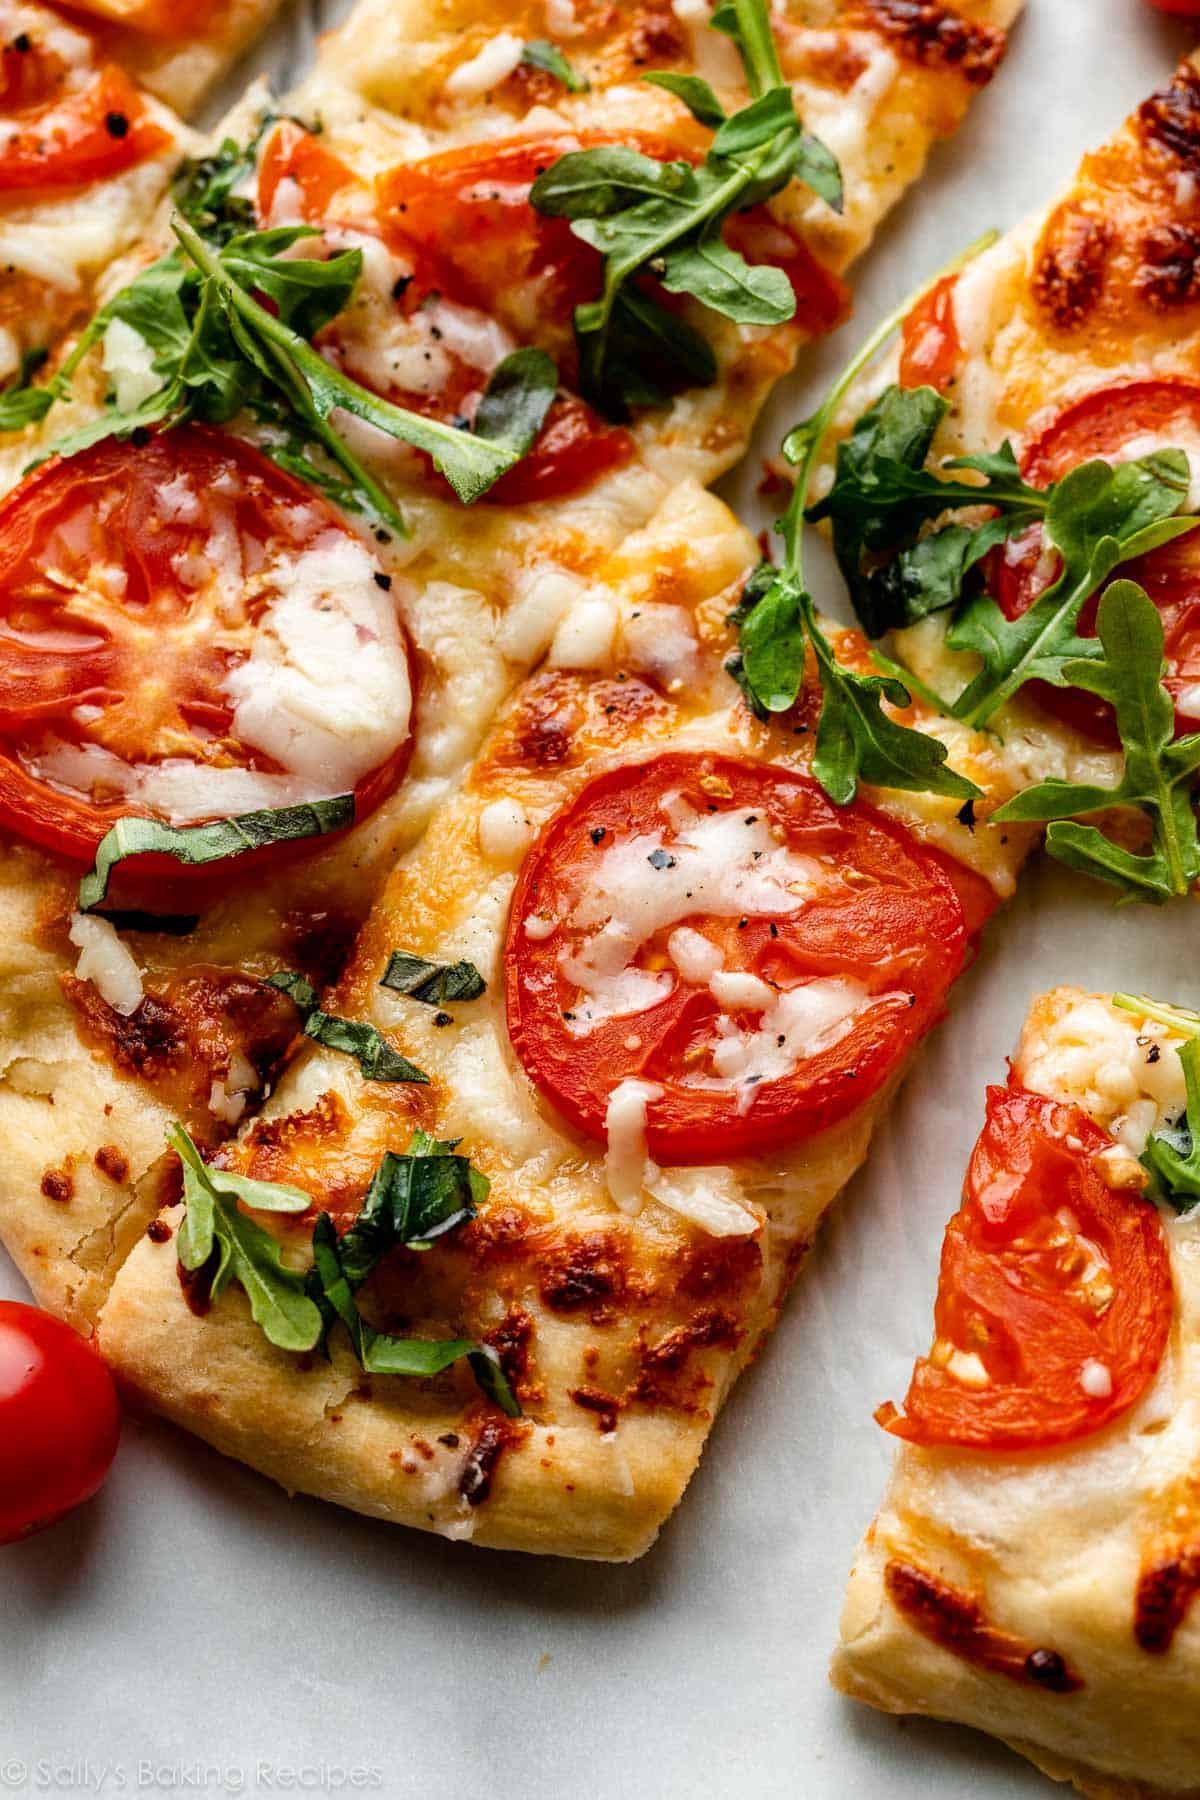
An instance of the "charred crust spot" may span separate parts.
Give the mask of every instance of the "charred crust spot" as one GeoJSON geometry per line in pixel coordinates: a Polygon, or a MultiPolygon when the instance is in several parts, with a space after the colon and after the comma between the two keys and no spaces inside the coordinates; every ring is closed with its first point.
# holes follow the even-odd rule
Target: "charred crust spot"
{"type": "Polygon", "coordinates": [[[186,1054],[186,1042],[180,1017],[163,999],[148,991],[134,1013],[126,1017],[116,1013],[101,997],[92,985],[68,974],[60,977],[68,998],[81,1014],[85,1030],[99,1039],[117,1066],[126,1072],[152,1079],[165,1074],[182,1062],[186,1054]]]}
{"type": "Polygon", "coordinates": [[[1192,1546],[1158,1560],[1141,1574],[1136,1591],[1134,1613],[1134,1635],[1139,1647],[1152,1654],[1165,1654],[1170,1648],[1175,1635],[1200,1587],[1200,1547],[1192,1546]]]}
{"type": "Polygon", "coordinates": [[[1200,77],[1189,63],[1183,63],[1176,72],[1170,83],[1150,96],[1139,108],[1138,118],[1144,137],[1168,152],[1188,167],[1200,171],[1200,77]]]}
{"type": "Polygon", "coordinates": [[[1035,301],[1059,330],[1069,330],[1082,324],[1098,303],[1103,288],[1107,258],[1113,232],[1109,223],[1097,219],[1080,207],[1069,203],[1059,208],[1048,225],[1031,286],[1035,301]]]}
{"type": "Polygon", "coordinates": [[[550,1248],[544,1259],[540,1290],[544,1303],[553,1310],[568,1313],[589,1309],[594,1320],[606,1317],[611,1304],[623,1298],[627,1283],[626,1250],[623,1241],[612,1231],[597,1231],[571,1235],[550,1248]]]}
{"type": "Polygon", "coordinates": [[[43,1174],[40,1184],[40,1190],[43,1196],[56,1202],[64,1204],[69,1203],[74,1197],[74,1180],[69,1160],[61,1169],[47,1169],[43,1174]]]}
{"type": "Polygon", "coordinates": [[[582,1386],[569,1390],[569,1396],[574,1404],[596,1415],[597,1428],[604,1433],[610,1433],[616,1430],[618,1414],[622,1405],[621,1399],[601,1389],[589,1386],[582,1386]]]}
{"type": "Polygon", "coordinates": [[[176,1273],[186,1304],[195,1316],[203,1317],[211,1310],[212,1302],[211,1284],[216,1270],[219,1253],[215,1248],[213,1254],[201,1268],[188,1271],[181,1262],[176,1261],[176,1273]]]}
{"type": "Polygon", "coordinates": [[[169,1241],[173,1235],[172,1228],[168,1223],[160,1218],[156,1218],[147,1226],[146,1235],[152,1241],[159,1244],[169,1241]]]}
{"type": "Polygon", "coordinates": [[[458,1491],[471,1507],[477,1506],[488,1500],[496,1471],[503,1453],[526,1435],[528,1428],[520,1426],[502,1416],[486,1418],[472,1442],[458,1482],[458,1491]]]}
{"type": "Polygon", "coordinates": [[[299,1144],[328,1142],[341,1134],[344,1123],[343,1106],[337,1094],[329,1092],[320,1095],[312,1107],[274,1118],[256,1120],[251,1127],[249,1138],[256,1150],[283,1150],[299,1144]]]}
{"type": "Polygon", "coordinates": [[[576,683],[556,672],[535,679],[526,689],[509,722],[495,759],[502,765],[517,765],[534,768],[549,768],[562,765],[571,759],[581,717],[576,683]]]}
{"type": "Polygon", "coordinates": [[[642,1343],[639,1350],[639,1371],[629,1397],[653,1405],[664,1405],[687,1411],[695,1410],[699,1391],[710,1384],[707,1376],[690,1368],[692,1352],[709,1349],[734,1350],[745,1334],[736,1315],[714,1307],[701,1310],[689,1321],[671,1330],[654,1344],[642,1343]]]}
{"type": "Polygon", "coordinates": [[[1142,249],[1143,260],[1135,279],[1139,295],[1155,311],[1164,312],[1200,299],[1200,230],[1181,223],[1166,223],[1152,229],[1143,240],[1142,249]]]}
{"type": "Polygon", "coordinates": [[[989,1623],[979,1598],[910,1563],[895,1559],[886,1564],[884,1582],[891,1602],[912,1628],[969,1663],[1018,1682],[1033,1684],[1045,1691],[1064,1695],[1077,1691],[1084,1684],[1057,1650],[1028,1642],[989,1623]]]}
{"type": "Polygon", "coordinates": [[[112,1181],[122,1184],[128,1179],[130,1165],[127,1158],[116,1145],[103,1145],[95,1151],[94,1160],[95,1166],[112,1181]]]}
{"type": "Polygon", "coordinates": [[[283,922],[285,938],[289,945],[289,965],[300,967],[312,984],[320,990],[332,985],[341,977],[357,938],[358,924],[351,915],[329,910],[291,913],[283,922]]]}
{"type": "Polygon", "coordinates": [[[478,1266],[484,1267],[491,1263],[512,1259],[522,1253],[530,1232],[530,1221],[523,1210],[514,1205],[498,1205],[477,1216],[457,1234],[454,1247],[464,1250],[478,1266]]]}
{"type": "MultiPolygon", "coordinates": [[[[531,1365],[531,1348],[535,1332],[534,1322],[529,1313],[518,1307],[511,1307],[501,1323],[484,1334],[482,1341],[497,1352],[503,1372],[514,1389],[526,1390],[531,1365]]],[[[529,1397],[522,1391],[522,1397],[529,1397]]]]}
{"type": "Polygon", "coordinates": [[[685,1254],[679,1277],[679,1292],[690,1299],[707,1301],[739,1295],[757,1289],[761,1278],[762,1252],[757,1240],[728,1238],[706,1245],[689,1248],[685,1254]]]}
{"type": "Polygon", "coordinates": [[[967,20],[939,0],[865,0],[860,12],[881,32],[896,43],[902,54],[920,65],[934,70],[959,72],[971,86],[983,86],[992,79],[1006,51],[1007,37],[1003,27],[967,20]]]}

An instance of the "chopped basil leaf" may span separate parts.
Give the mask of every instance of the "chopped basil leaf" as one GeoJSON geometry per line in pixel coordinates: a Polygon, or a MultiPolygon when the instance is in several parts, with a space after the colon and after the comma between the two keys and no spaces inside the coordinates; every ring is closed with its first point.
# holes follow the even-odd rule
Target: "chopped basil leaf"
{"type": "Polygon", "coordinates": [[[446,965],[430,962],[414,954],[402,950],[393,952],[380,984],[431,1006],[440,1007],[457,1002],[477,999],[486,991],[486,983],[473,964],[465,960],[446,965]]]}
{"type": "Polygon", "coordinates": [[[493,1350],[471,1338],[437,1341],[391,1336],[370,1326],[360,1314],[354,1294],[388,1252],[403,1245],[418,1250],[470,1219],[487,1192],[487,1180],[454,1152],[454,1145],[439,1143],[424,1132],[416,1132],[406,1155],[386,1154],[371,1185],[358,1219],[339,1240],[329,1215],[320,1215],[313,1236],[314,1265],[307,1285],[328,1330],[337,1319],[344,1326],[358,1361],[367,1372],[429,1378],[465,1357],[484,1393],[512,1417],[521,1411],[493,1350]]]}
{"type": "Polygon", "coordinates": [[[520,62],[549,74],[559,81],[569,93],[585,93],[590,91],[590,82],[575,69],[558,46],[549,40],[543,38],[526,41],[520,62]]]}
{"type": "Polygon", "coordinates": [[[395,1049],[374,1025],[329,1014],[319,1007],[315,990],[300,974],[282,970],[268,978],[269,984],[288,994],[302,1014],[304,1034],[323,1046],[353,1056],[366,1080],[428,1084],[429,1077],[395,1049]]]}
{"type": "Polygon", "coordinates": [[[153,819],[133,815],[119,820],[100,842],[92,871],[80,881],[79,910],[86,912],[98,907],[106,897],[113,868],[128,858],[148,854],[161,854],[187,866],[200,866],[236,857],[275,843],[325,835],[342,829],[354,822],[354,795],[345,795],[280,809],[259,811],[189,827],[175,827],[153,819]]]}
{"type": "Polygon", "coordinates": [[[1123,777],[1115,787],[1050,779],[1015,796],[996,811],[995,820],[1051,821],[1045,844],[1051,854],[1071,868],[1117,887],[1125,900],[1141,899],[1156,904],[1189,893],[1200,874],[1200,849],[1192,793],[1200,763],[1200,732],[1175,739],[1175,704],[1162,682],[1166,670],[1162,618],[1143,590],[1130,580],[1115,581],[1101,596],[1097,620],[1098,640],[1088,640],[1089,658],[1064,663],[1064,680],[1112,704],[1125,758],[1123,777]],[[1076,823],[1076,815],[1103,812],[1116,808],[1133,808],[1144,814],[1151,831],[1151,847],[1143,853],[1132,852],[1094,826],[1076,823]]]}
{"type": "Polygon", "coordinates": [[[655,73],[646,78],[676,94],[704,124],[717,127],[707,156],[697,168],[683,159],[664,162],[621,145],[606,145],[567,153],[537,178],[530,193],[533,206],[548,216],[566,218],[575,234],[605,259],[601,298],[576,307],[575,325],[584,395],[612,417],[622,418],[715,364],[698,354],[694,331],[684,342],[684,354],[672,355],[672,335],[657,320],[649,341],[639,309],[650,302],[637,284],[651,273],[668,292],[686,294],[740,324],[779,324],[795,316],[796,298],[787,274],[772,265],[751,265],[722,239],[724,224],[734,214],[766,201],[797,177],[838,211],[844,203],[840,173],[833,155],[803,128],[779,62],[764,0],[740,0],[714,15],[712,23],[732,38],[741,56],[752,100],[740,112],[728,118],[710,88],[697,78],[655,73]]]}
{"type": "Polygon", "coordinates": [[[168,1142],[181,1158],[186,1211],[176,1239],[178,1260],[183,1268],[194,1273],[215,1262],[209,1286],[212,1299],[218,1300],[234,1280],[247,1294],[252,1316],[270,1342],[285,1350],[301,1352],[313,1349],[322,1338],[322,1314],[308,1293],[304,1276],[283,1266],[278,1241],[238,1209],[238,1198],[259,1210],[295,1214],[309,1210],[311,1198],[296,1188],[261,1182],[207,1166],[183,1126],[175,1124],[168,1131],[168,1142]]]}

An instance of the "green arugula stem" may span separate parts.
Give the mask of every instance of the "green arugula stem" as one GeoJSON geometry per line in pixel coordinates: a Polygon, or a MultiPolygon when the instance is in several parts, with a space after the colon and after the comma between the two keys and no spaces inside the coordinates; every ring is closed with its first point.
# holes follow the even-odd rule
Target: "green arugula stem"
{"type": "Polygon", "coordinates": [[[1122,992],[1112,994],[1112,1003],[1118,1008],[1161,1023],[1172,1029],[1194,1038],[1200,1038],[1200,1015],[1149,1000],[1144,997],[1122,992]]]}
{"type": "Polygon", "coordinates": [[[748,85],[754,99],[770,89],[786,85],[769,21],[769,16],[759,0],[732,0],[733,12],[736,19],[743,48],[748,85]]]}

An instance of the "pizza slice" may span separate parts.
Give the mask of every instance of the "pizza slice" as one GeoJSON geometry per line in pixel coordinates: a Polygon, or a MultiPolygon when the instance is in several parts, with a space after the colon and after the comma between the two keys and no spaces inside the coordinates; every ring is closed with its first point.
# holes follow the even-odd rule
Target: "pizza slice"
{"type": "Polygon", "coordinates": [[[1095,1796],[1193,1795],[1200,1779],[1200,1737],[1185,1698],[1195,1687],[1200,1621],[1190,1605],[1200,1583],[1196,1535],[1195,1250],[1200,1082],[1196,1016],[1148,1001],[1061,988],[1033,1002],[1006,1084],[988,1089],[985,1125],[969,1164],[962,1207],[946,1228],[931,1353],[917,1362],[904,1408],[881,1407],[879,1422],[904,1441],[886,1498],[854,1564],[832,1675],[840,1689],[891,1712],[921,1712],[978,1726],[1006,1740],[1051,1775],[1095,1796]]]}
{"type": "Polygon", "coordinates": [[[1051,823],[1051,853],[1134,896],[1162,899],[1189,891],[1200,869],[1191,848],[1181,862],[1164,852],[1164,817],[1133,776],[1118,783],[1110,759],[1123,748],[1127,770],[1152,766],[1171,792],[1183,777],[1170,722],[1148,738],[1132,688],[1155,692],[1162,658],[1177,738],[1200,724],[1199,533],[1194,527],[1200,387],[1194,191],[1200,172],[1200,64],[1192,57],[1095,153],[1056,203],[929,288],[904,321],[899,344],[852,394],[843,413],[837,467],[824,470],[822,500],[809,516],[827,520],[862,624],[962,723],[996,731],[997,751],[1022,786],[1057,774],[1064,747],[1072,746],[1078,773],[1069,788],[1038,787],[1011,817],[1096,818],[1114,802],[1123,810],[1115,840],[1091,824],[1051,823]],[[1134,582],[1159,616],[1107,664],[1097,634],[1104,595],[1120,581],[1115,613],[1146,618],[1128,587],[1134,582]]]}
{"type": "Polygon", "coordinates": [[[319,1006],[348,1030],[377,1033],[421,1073],[406,1085],[371,1082],[337,1042],[307,1043],[260,1114],[210,1164],[187,1165],[183,1207],[166,1205],[118,1271],[97,1327],[106,1359],[140,1399],[283,1483],[383,1517],[488,1545],[622,1561],[644,1552],[683,1493],[726,1392],[769,1330],[824,1210],[864,1157],[870,1132],[1035,834],[987,824],[996,795],[962,796],[990,779],[984,742],[917,709],[874,714],[881,736],[928,761],[905,793],[853,779],[834,802],[821,717],[838,696],[879,703],[860,636],[812,624],[829,663],[810,662],[793,708],[774,722],[755,717],[724,669],[735,638],[728,618],[757,563],[753,544],[715,498],[679,494],[652,541],[636,533],[612,559],[609,600],[586,599],[562,622],[545,667],[515,692],[472,770],[389,880],[344,976],[319,1006]]]}
{"type": "Polygon", "coordinates": [[[625,422],[653,465],[708,482],[738,459],[771,385],[791,367],[801,343],[836,326],[847,308],[843,276],[890,207],[919,175],[932,142],[952,131],[1000,63],[1020,0],[993,0],[952,8],[930,0],[841,0],[834,6],[799,0],[773,10],[754,0],[711,12],[703,0],[674,7],[657,0],[513,7],[475,0],[439,5],[367,0],[324,42],[316,73],[300,100],[319,114],[335,150],[344,131],[357,140],[389,115],[399,120],[414,149],[383,183],[384,204],[400,234],[436,253],[451,294],[472,301],[484,290],[509,328],[550,348],[582,399],[611,419],[625,422]],[[780,180],[778,123],[804,122],[792,181],[780,180]],[[656,389],[680,394],[667,417],[645,404],[656,389]],[[766,264],[787,275],[791,289],[769,294],[766,264]],[[758,204],[729,203],[739,180],[758,204]]]}
{"type": "Polygon", "coordinates": [[[177,118],[141,87],[86,27],[30,0],[4,0],[0,7],[0,125],[0,384],[22,384],[44,363],[63,333],[89,315],[96,281],[108,263],[146,233],[160,199],[191,140],[177,118]]]}

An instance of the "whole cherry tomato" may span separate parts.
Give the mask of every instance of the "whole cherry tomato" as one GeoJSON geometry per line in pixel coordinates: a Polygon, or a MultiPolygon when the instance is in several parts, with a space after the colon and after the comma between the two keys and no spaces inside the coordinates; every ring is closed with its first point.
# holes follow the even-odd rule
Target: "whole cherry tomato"
{"type": "Polygon", "coordinates": [[[98,1353],[69,1326],[30,1305],[0,1300],[0,1544],[12,1543],[50,1525],[91,1497],[99,1489],[117,1452],[120,1427],[120,1412],[113,1381],[98,1353]]]}

